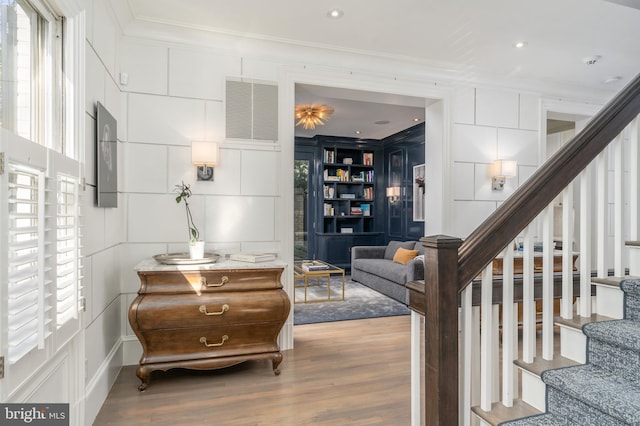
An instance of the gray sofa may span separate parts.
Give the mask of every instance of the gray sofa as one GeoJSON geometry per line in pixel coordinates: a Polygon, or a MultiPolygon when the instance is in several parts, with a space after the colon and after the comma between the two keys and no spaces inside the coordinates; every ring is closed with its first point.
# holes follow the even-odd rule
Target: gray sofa
{"type": "Polygon", "coordinates": [[[387,246],[354,246],[351,250],[351,279],[405,304],[408,304],[407,293],[405,286],[406,282],[424,279],[424,248],[420,242],[414,241],[401,242],[392,240],[387,246]],[[404,265],[393,261],[394,254],[399,247],[411,250],[418,250],[418,256],[404,265]]]}

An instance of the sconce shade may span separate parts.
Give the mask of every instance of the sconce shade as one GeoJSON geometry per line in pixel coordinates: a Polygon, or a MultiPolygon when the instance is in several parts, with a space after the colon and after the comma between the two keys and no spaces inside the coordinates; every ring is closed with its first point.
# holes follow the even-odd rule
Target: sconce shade
{"type": "Polygon", "coordinates": [[[386,189],[386,193],[387,197],[394,198],[398,198],[400,195],[400,187],[387,187],[386,189]]]}
{"type": "Polygon", "coordinates": [[[216,166],[218,162],[218,144],[215,142],[205,142],[193,141],[191,146],[192,150],[192,163],[195,165],[199,165],[216,166]]]}
{"type": "Polygon", "coordinates": [[[494,177],[502,177],[509,178],[517,176],[517,162],[513,160],[494,160],[494,177]]]}

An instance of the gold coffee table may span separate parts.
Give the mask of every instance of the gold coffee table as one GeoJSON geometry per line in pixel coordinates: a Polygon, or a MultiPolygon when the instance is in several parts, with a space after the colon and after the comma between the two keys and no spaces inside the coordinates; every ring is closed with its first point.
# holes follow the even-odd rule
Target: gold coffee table
{"type": "Polygon", "coordinates": [[[294,261],[294,288],[304,288],[304,300],[300,301],[296,300],[294,294],[294,303],[312,303],[338,301],[344,301],[345,281],[345,270],[323,261],[315,260],[294,261]],[[322,278],[327,278],[327,297],[323,299],[308,300],[308,296],[307,291],[310,286],[319,286],[322,282],[322,278]],[[340,299],[331,298],[331,275],[338,275],[342,275],[342,290],[340,299]],[[304,285],[297,285],[298,280],[302,280],[304,285]],[[311,265],[306,269],[305,265],[311,265]],[[310,280],[316,281],[310,284],[310,280]]]}

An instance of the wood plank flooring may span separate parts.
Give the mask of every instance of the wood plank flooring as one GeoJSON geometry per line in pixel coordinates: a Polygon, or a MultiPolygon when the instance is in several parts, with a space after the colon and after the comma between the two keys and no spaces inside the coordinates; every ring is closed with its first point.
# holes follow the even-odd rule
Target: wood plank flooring
{"type": "Polygon", "coordinates": [[[137,390],[139,381],[135,375],[135,365],[123,368],[93,425],[214,425],[218,426],[249,425],[410,425],[410,316],[391,317],[294,326],[295,350],[285,351],[280,376],[273,375],[270,361],[251,361],[225,369],[202,372],[179,370],[153,373],[149,387],[143,393],[137,390]]]}

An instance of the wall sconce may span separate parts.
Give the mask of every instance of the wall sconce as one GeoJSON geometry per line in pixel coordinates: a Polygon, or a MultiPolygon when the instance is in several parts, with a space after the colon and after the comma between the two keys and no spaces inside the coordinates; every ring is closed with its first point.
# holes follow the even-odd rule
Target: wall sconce
{"type": "Polygon", "coordinates": [[[517,176],[517,162],[514,160],[495,160],[493,164],[493,169],[494,173],[492,181],[493,185],[493,190],[503,190],[505,184],[506,178],[511,178],[517,176]]]}
{"type": "Polygon", "coordinates": [[[400,187],[396,186],[392,187],[387,187],[386,190],[386,195],[389,199],[390,204],[394,204],[398,202],[400,195],[400,187]]]}
{"type": "Polygon", "coordinates": [[[218,162],[218,144],[215,142],[198,142],[194,141],[191,146],[192,150],[192,163],[197,166],[197,181],[214,181],[214,168],[218,162]]]}

